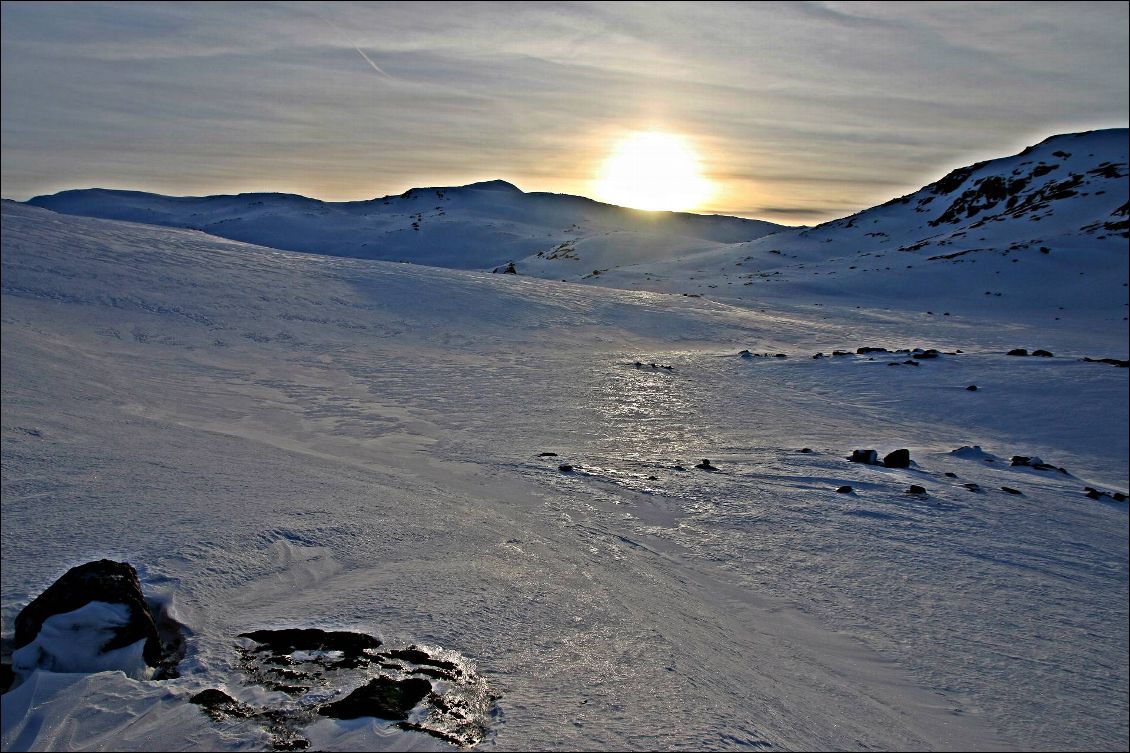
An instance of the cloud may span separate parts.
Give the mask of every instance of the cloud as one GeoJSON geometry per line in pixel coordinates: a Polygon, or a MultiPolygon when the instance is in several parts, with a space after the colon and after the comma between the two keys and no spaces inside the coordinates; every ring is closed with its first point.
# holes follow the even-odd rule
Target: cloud
{"type": "Polygon", "coordinates": [[[97,184],[201,195],[255,187],[345,200],[398,192],[421,183],[453,183],[466,176],[502,177],[534,190],[591,193],[593,172],[611,144],[624,132],[652,127],[679,133],[694,143],[719,186],[718,210],[810,213],[863,207],[910,191],[958,165],[1015,150],[1057,131],[1127,124],[1126,4],[685,4],[326,4],[4,3],[1,7],[3,194],[19,198],[57,188],[97,184]]]}

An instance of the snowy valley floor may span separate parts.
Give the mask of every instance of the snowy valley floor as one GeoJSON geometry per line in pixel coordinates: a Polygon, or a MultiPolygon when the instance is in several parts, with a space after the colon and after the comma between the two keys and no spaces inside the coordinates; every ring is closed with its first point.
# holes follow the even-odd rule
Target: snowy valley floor
{"type": "MultiPolygon", "coordinates": [[[[40,673],[3,697],[3,749],[263,749],[267,737],[251,723],[215,724],[185,699],[208,686],[243,694],[233,640],[243,631],[291,626],[353,629],[457,651],[471,660],[499,698],[484,749],[1125,749],[1128,744],[1128,533],[1126,504],[1087,499],[1082,487],[1127,491],[1127,370],[1078,360],[1080,356],[1126,358],[1126,322],[1069,329],[1005,320],[938,318],[777,297],[764,312],[694,298],[570,285],[525,278],[275,252],[190,232],[63,216],[3,203],[2,614],[6,637],[18,610],[70,566],[105,556],[134,563],[148,592],[165,595],[192,636],[180,679],[163,682],[40,673]],[[810,357],[860,346],[962,350],[915,366],[888,367],[889,356],[810,357]],[[853,448],[910,449],[914,467],[889,469],[845,462],[853,448]],[[1072,474],[1008,467],[1012,455],[1036,455],[1072,474]],[[1052,348],[1056,358],[1007,357],[1010,347],[1052,348]],[[977,444],[996,462],[950,453],[977,444]],[[738,358],[741,348],[789,358],[738,358]],[[718,471],[694,469],[706,457],[718,471]]],[[[316,749],[445,748],[442,742],[375,723],[323,720],[307,732],[316,749]]]]}

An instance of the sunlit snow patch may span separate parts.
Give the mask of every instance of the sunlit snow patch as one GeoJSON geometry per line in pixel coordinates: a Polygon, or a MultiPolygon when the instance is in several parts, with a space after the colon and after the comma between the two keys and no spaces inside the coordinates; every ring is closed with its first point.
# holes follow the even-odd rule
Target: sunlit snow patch
{"type": "Polygon", "coordinates": [[[128,605],[93,601],[80,608],[70,612],[54,615],[45,620],[36,638],[30,643],[14,651],[12,656],[13,670],[18,677],[25,678],[38,668],[56,672],[85,673],[118,670],[135,679],[151,679],[155,669],[147,666],[143,654],[146,640],[141,640],[124,647],[104,652],[101,648],[115,638],[117,629],[127,624],[131,618],[128,605]]]}

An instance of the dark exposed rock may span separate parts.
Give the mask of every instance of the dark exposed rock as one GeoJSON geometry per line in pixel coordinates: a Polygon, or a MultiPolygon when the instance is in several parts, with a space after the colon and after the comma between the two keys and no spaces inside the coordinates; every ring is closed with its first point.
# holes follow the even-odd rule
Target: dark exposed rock
{"type": "Polygon", "coordinates": [[[1130,367],[1130,360],[1124,360],[1111,358],[1093,359],[1085,356],[1082,360],[1086,362],[1103,363],[1123,368],[1127,368],[1130,367]]]}
{"type": "Polygon", "coordinates": [[[141,640],[145,641],[143,656],[146,664],[152,667],[161,667],[163,659],[161,640],[149,607],[144,598],[136,570],[129,564],[103,559],[72,568],[22,610],[15,619],[14,647],[18,649],[32,642],[38,634],[45,620],[53,616],[74,611],[94,601],[127,605],[130,616],[127,623],[114,629],[112,638],[100,647],[103,653],[131,645],[141,640]]]}
{"type": "Polygon", "coordinates": [[[857,348],[856,353],[858,354],[883,353],[889,353],[888,349],[881,347],[876,347],[865,346],[857,348]]]}
{"type": "Polygon", "coordinates": [[[204,711],[216,721],[221,721],[228,717],[250,718],[256,713],[253,708],[236,700],[222,690],[210,688],[196,694],[189,699],[190,703],[201,706],[204,711]]]}
{"type": "Polygon", "coordinates": [[[956,474],[952,472],[946,472],[945,471],[944,476],[951,478],[957,478],[957,474],[956,474]]]}
{"type": "Polygon", "coordinates": [[[1043,357],[1053,357],[1053,353],[1049,351],[1041,349],[1036,349],[1031,354],[1032,356],[1043,357]]]}
{"type": "Polygon", "coordinates": [[[836,489],[837,493],[853,493],[853,487],[849,485],[843,485],[836,489]]]}
{"type": "Polygon", "coordinates": [[[852,462],[873,465],[878,465],[878,456],[877,451],[869,449],[864,450],[858,449],[853,451],[849,460],[852,462]]]}
{"type": "Polygon", "coordinates": [[[738,355],[743,358],[749,359],[753,357],[753,354],[747,349],[740,351],[738,355]]]}
{"type": "Polygon", "coordinates": [[[913,359],[935,359],[939,357],[939,352],[935,349],[929,349],[919,353],[914,353],[912,356],[913,359]]]}
{"type": "MultiPolygon", "coordinates": [[[[1013,456],[1010,461],[1010,465],[1014,467],[1019,466],[1028,466],[1032,460],[1032,458],[1027,456],[1013,456]]],[[[1036,462],[1040,462],[1038,458],[1036,462]]]]}
{"type": "Polygon", "coordinates": [[[971,482],[962,484],[963,487],[971,491],[977,492],[981,492],[981,488],[978,484],[971,482]]]}
{"type": "Polygon", "coordinates": [[[787,354],[782,353],[778,353],[774,355],[777,358],[787,358],[787,354]]]}
{"type": "Polygon", "coordinates": [[[1115,501],[1122,502],[1126,502],[1128,499],[1127,494],[1120,492],[1115,492],[1110,495],[1115,501]]]}
{"type": "Polygon", "coordinates": [[[541,452],[543,453],[539,453],[538,457],[557,457],[558,455],[557,453],[553,452],[541,452]]]}
{"type": "Polygon", "coordinates": [[[420,665],[428,665],[444,669],[453,672],[457,671],[457,666],[454,662],[432,658],[431,655],[415,646],[410,646],[409,648],[388,651],[387,655],[395,659],[420,665]]]}
{"type": "Polygon", "coordinates": [[[686,468],[680,465],[674,465],[672,470],[679,471],[686,471],[686,468]]]}
{"type": "Polygon", "coordinates": [[[975,385],[970,385],[965,388],[968,391],[977,391],[978,387],[975,385]]]}
{"type": "Polygon", "coordinates": [[[1106,494],[1096,489],[1090,488],[1088,487],[1085,493],[1087,497],[1097,500],[1107,495],[1106,494]]]}
{"type": "Polygon", "coordinates": [[[570,464],[560,464],[558,467],[559,472],[564,473],[569,473],[574,470],[574,466],[570,464]]]}
{"type": "Polygon", "coordinates": [[[316,651],[339,651],[347,657],[363,657],[367,649],[375,649],[381,646],[381,640],[366,634],[343,631],[326,631],[318,629],[281,629],[279,630],[260,630],[243,633],[239,637],[248,638],[262,645],[261,651],[271,651],[277,654],[286,654],[297,650],[316,651]]]}
{"type": "Polygon", "coordinates": [[[907,365],[918,366],[921,364],[917,361],[913,360],[907,360],[902,362],[903,365],[907,365]]]}
{"type": "Polygon", "coordinates": [[[1029,356],[1027,349],[1022,348],[1019,348],[1008,351],[1007,355],[1012,356],[1029,356]]]}
{"type": "Polygon", "coordinates": [[[253,648],[237,646],[245,684],[302,697],[253,709],[234,700],[221,690],[208,690],[195,699],[219,723],[231,716],[244,716],[267,732],[271,750],[302,750],[311,746],[302,731],[320,716],[345,719],[370,716],[394,722],[413,718],[412,729],[463,747],[478,744],[486,734],[493,704],[497,700],[470,666],[434,655],[417,644],[378,653],[379,639],[363,634],[300,629],[247,632],[244,636],[265,641],[253,648]],[[345,651],[359,652],[364,660],[341,659],[345,651]],[[427,678],[443,681],[439,693],[427,678]],[[326,703],[337,692],[336,701],[326,703]],[[318,693],[307,694],[314,687],[318,693]]]}
{"type": "Polygon", "coordinates": [[[391,720],[406,720],[409,712],[431,692],[431,682],[418,678],[409,678],[399,681],[380,675],[340,700],[322,707],[318,711],[319,715],[340,719],[352,719],[369,716],[391,720]]]}
{"type": "Polygon", "coordinates": [[[925,488],[919,485],[911,485],[904,493],[918,495],[923,495],[927,493],[925,488]]]}
{"type": "Polygon", "coordinates": [[[693,466],[698,469],[711,471],[715,471],[718,469],[712,465],[709,459],[703,459],[700,463],[693,466]]]}
{"type": "Polygon", "coordinates": [[[1000,486],[1001,490],[1014,495],[1020,495],[1023,493],[1016,489],[1010,487],[1004,486],[1000,486]]]}
{"type": "Polygon", "coordinates": [[[798,451],[801,453],[809,454],[807,453],[811,453],[814,451],[810,448],[806,447],[803,448],[798,451]]]}
{"type": "Polygon", "coordinates": [[[896,468],[908,468],[910,464],[910,454],[908,449],[898,449],[886,455],[883,460],[883,465],[887,467],[896,468]]]}

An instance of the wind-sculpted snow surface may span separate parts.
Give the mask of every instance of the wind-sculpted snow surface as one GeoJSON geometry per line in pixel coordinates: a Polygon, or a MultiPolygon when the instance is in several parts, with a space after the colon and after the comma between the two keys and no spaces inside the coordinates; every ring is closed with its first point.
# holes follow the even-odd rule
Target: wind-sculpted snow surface
{"type": "MultiPolygon", "coordinates": [[[[7,635],[17,612],[71,565],[105,557],[135,564],[147,596],[161,597],[189,637],[177,679],[145,682],[118,672],[66,674],[38,670],[3,698],[3,749],[265,749],[271,730],[246,720],[217,721],[191,699],[208,690],[223,710],[306,708],[314,699],[261,685],[238,651],[237,635],[295,628],[374,635],[384,651],[437,646],[480,679],[494,700],[481,725],[482,749],[1117,749],[1127,747],[1127,507],[1112,496],[1090,499],[1085,490],[1127,491],[1127,369],[1080,358],[1126,358],[1126,329],[1001,316],[909,317],[851,298],[743,308],[691,297],[276,251],[187,231],[67,216],[7,202],[3,206],[2,614],[7,635]],[[849,463],[857,448],[910,451],[907,469],[849,463]],[[1012,456],[1035,457],[1064,472],[1008,463],[1012,456]],[[1049,349],[1053,357],[1007,357],[1016,347],[1049,349]]],[[[448,742],[390,719],[321,717],[299,731],[316,749],[442,749],[448,742]]],[[[318,702],[344,700],[354,689],[330,684],[318,702]]],[[[319,661],[324,655],[296,646],[289,661],[319,661]]]]}

